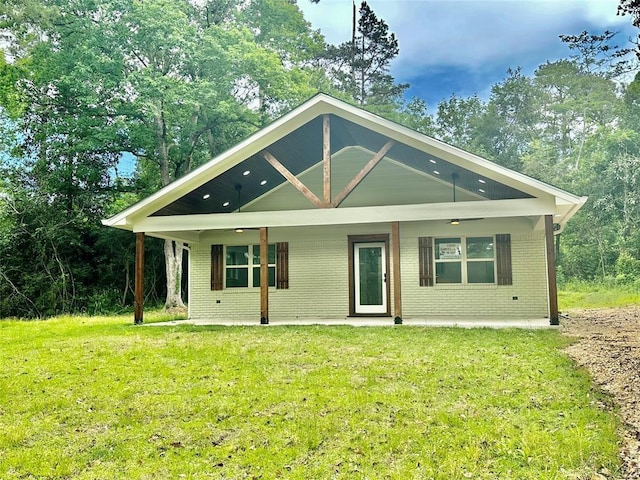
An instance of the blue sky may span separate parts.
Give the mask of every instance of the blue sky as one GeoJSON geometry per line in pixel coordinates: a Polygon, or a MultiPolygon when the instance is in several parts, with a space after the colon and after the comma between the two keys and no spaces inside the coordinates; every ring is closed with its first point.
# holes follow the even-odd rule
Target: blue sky
{"type": "MultiPolygon", "coordinates": [[[[522,67],[525,74],[531,74],[540,64],[568,56],[569,52],[558,36],[562,34],[577,34],[584,30],[597,35],[607,29],[618,32],[618,43],[622,44],[637,36],[638,30],[631,25],[631,18],[616,16],[618,0],[369,0],[368,4],[380,18],[384,19],[399,40],[400,53],[392,65],[391,72],[398,81],[412,84],[407,97],[417,96],[427,101],[430,111],[436,107],[438,102],[454,93],[461,97],[467,97],[475,93],[484,99],[488,98],[491,86],[504,78],[508,68],[522,67]]],[[[314,28],[320,29],[329,43],[341,43],[350,39],[352,0],[321,0],[319,4],[313,4],[306,0],[298,0],[298,5],[314,28]]]]}

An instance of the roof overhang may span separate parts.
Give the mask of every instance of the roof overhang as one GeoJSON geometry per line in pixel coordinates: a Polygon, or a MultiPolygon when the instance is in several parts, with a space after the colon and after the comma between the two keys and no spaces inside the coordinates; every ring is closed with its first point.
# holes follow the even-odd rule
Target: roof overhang
{"type": "Polygon", "coordinates": [[[198,232],[209,229],[221,229],[238,227],[322,225],[390,221],[407,221],[470,217],[494,217],[554,215],[554,223],[559,224],[558,232],[586,201],[586,197],[579,197],[560,189],[496,164],[478,156],[439,141],[323,94],[318,94],[300,106],[207,163],[111,218],[104,220],[103,224],[136,232],[153,232],[154,236],[173,238],[181,231],[185,241],[197,241],[198,232]],[[163,216],[156,213],[172,203],[266,149],[271,145],[322,115],[335,115],[403,145],[432,156],[514,189],[532,198],[432,204],[342,208],[326,208],[298,211],[257,212],[197,214],[163,216]]]}

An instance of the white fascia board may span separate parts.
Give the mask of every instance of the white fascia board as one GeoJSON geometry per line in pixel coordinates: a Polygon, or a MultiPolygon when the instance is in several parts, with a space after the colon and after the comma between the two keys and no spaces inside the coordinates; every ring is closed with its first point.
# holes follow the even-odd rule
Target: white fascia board
{"type": "Polygon", "coordinates": [[[560,234],[563,230],[566,224],[588,200],[588,196],[582,196],[579,203],[570,205],[566,212],[559,219],[556,223],[560,223],[560,229],[556,233],[560,234]]]}
{"type": "Polygon", "coordinates": [[[366,207],[332,208],[309,210],[258,212],[186,215],[159,217],[148,217],[136,223],[133,227],[134,232],[146,232],[198,231],[242,228],[306,226],[359,224],[402,221],[449,220],[455,218],[493,218],[533,216],[555,214],[555,205],[549,200],[534,198],[524,199],[441,203],[366,207]]]}
{"type": "Polygon", "coordinates": [[[580,197],[505,167],[463,150],[417,132],[408,128],[339,101],[328,96],[326,101],[333,106],[327,113],[333,113],[364,127],[415,148],[443,159],[464,168],[534,196],[540,196],[541,192],[560,198],[572,203],[580,203],[580,197]]]}
{"type": "Polygon", "coordinates": [[[146,236],[167,240],[179,241],[185,243],[191,244],[195,244],[199,243],[200,239],[200,232],[190,231],[183,231],[161,232],[147,231],[149,232],[144,232],[146,236]]]}
{"type": "MultiPolygon", "coordinates": [[[[200,231],[172,231],[169,233],[163,232],[145,231],[144,233],[148,236],[163,239],[173,240],[191,244],[199,243],[200,235],[200,231]]],[[[132,224],[114,225],[107,225],[106,220],[102,220],[103,225],[110,226],[135,233],[139,233],[138,231],[134,231],[132,224]]]]}
{"type": "Polygon", "coordinates": [[[101,221],[102,225],[107,226],[119,228],[125,230],[132,230],[131,224],[126,224],[126,219],[122,218],[118,218],[117,220],[115,216],[108,219],[102,219],[101,221]]]}
{"type": "MultiPolygon", "coordinates": [[[[556,212],[553,218],[553,223],[558,225],[559,227],[552,232],[556,235],[562,233],[567,223],[587,201],[588,197],[584,196],[580,198],[580,203],[576,204],[562,203],[558,203],[556,207],[556,212]]],[[[541,216],[536,219],[534,229],[545,229],[545,221],[544,216],[541,216]]]]}
{"type": "Polygon", "coordinates": [[[167,205],[264,149],[276,141],[312,120],[320,114],[317,108],[312,108],[319,104],[325,95],[317,95],[304,104],[285,115],[252,135],[243,141],[186,175],[166,186],[120,213],[102,222],[108,226],[119,226],[133,222],[135,218],[139,218],[152,213],[167,205]]]}

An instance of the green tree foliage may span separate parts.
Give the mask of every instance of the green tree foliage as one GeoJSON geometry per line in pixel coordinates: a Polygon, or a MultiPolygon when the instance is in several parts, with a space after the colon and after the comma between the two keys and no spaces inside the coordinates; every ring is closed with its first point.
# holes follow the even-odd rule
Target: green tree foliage
{"type": "Polygon", "coordinates": [[[638,154],[637,135],[624,127],[629,110],[624,104],[617,77],[629,67],[628,50],[614,45],[614,34],[591,35],[583,32],[579,35],[561,37],[575,54],[566,59],[543,65],[535,72],[535,82],[542,91],[540,106],[541,120],[536,127],[536,135],[522,159],[524,172],[588,197],[589,201],[563,234],[563,266],[567,274],[588,279],[613,275],[616,260],[621,251],[637,240],[632,219],[626,212],[632,211],[638,190],[633,186],[636,181],[632,172],[638,154]]]}
{"type": "MultiPolygon", "coordinates": [[[[620,15],[629,15],[632,17],[632,21],[633,25],[640,28],[640,0],[619,0],[618,13],[620,15]]],[[[640,48],[636,48],[636,56],[640,59],[640,48]]],[[[636,41],[636,47],[639,45],[636,41]]]]}
{"type": "MultiPolygon", "coordinates": [[[[388,69],[400,51],[397,38],[365,2],[361,3],[352,41],[332,47],[305,21],[295,1],[267,0],[6,0],[0,4],[0,28],[11,34],[10,61],[0,58],[0,315],[38,316],[132,303],[133,235],[100,227],[100,221],[195,168],[321,89],[442,140],[591,199],[562,234],[562,276],[586,279],[612,275],[629,280],[640,259],[640,79],[625,85],[623,74],[637,68],[611,32],[560,36],[568,48],[567,58],[541,65],[531,77],[518,68],[509,70],[505,79],[493,86],[489,99],[452,97],[441,101],[432,115],[422,99],[402,100],[407,86],[396,84],[388,69]],[[134,177],[121,179],[116,173],[124,152],[137,160],[134,177]]],[[[147,242],[147,280],[149,300],[158,299],[180,288],[182,244],[147,242]]],[[[640,2],[621,0],[620,11],[640,19],[640,2]]],[[[180,296],[165,297],[166,305],[180,304],[180,296]]]]}
{"type": "Polygon", "coordinates": [[[409,84],[397,84],[389,71],[390,63],[399,53],[399,45],[395,34],[390,32],[387,23],[376,15],[364,0],[360,5],[356,30],[351,41],[335,46],[328,46],[324,57],[328,71],[336,89],[346,95],[347,99],[360,106],[380,114],[393,114],[403,105],[402,96],[409,84]]]}
{"type": "Polygon", "coordinates": [[[452,95],[449,99],[441,101],[438,105],[435,129],[435,135],[441,140],[445,142],[467,150],[479,152],[474,148],[476,135],[480,120],[485,110],[486,106],[476,94],[466,99],[452,95]]]}
{"type": "Polygon", "coordinates": [[[539,120],[539,103],[540,91],[533,79],[523,75],[520,68],[507,70],[507,78],[492,87],[490,97],[485,110],[476,123],[473,142],[484,155],[500,164],[518,171],[522,170],[521,158],[526,154],[531,141],[536,137],[536,127],[539,120]]]}
{"type": "MultiPolygon", "coordinates": [[[[294,4],[271,1],[216,1],[200,2],[157,0],[134,1],[52,0],[7,1],[0,6],[1,26],[12,32],[15,67],[0,64],[0,102],[14,115],[21,134],[12,152],[17,161],[4,166],[11,176],[11,208],[3,211],[6,224],[26,226],[19,241],[5,242],[5,256],[18,265],[37,249],[59,269],[41,267],[52,274],[46,279],[63,290],[49,309],[24,309],[14,313],[33,315],[84,308],[89,300],[76,286],[97,286],[88,276],[98,276],[99,267],[80,254],[84,247],[98,259],[106,245],[122,245],[111,251],[113,265],[120,269],[119,296],[126,300],[128,262],[118,257],[131,250],[132,235],[124,242],[118,232],[105,233],[98,227],[109,206],[122,195],[135,201],[127,192],[134,190],[141,196],[181,176],[243,138],[282,111],[314,93],[323,78],[311,60],[324,41],[311,30],[294,4]],[[137,174],[134,180],[114,178],[114,170],[124,151],[137,157],[137,174]],[[51,232],[49,241],[34,234],[51,232]],[[262,30],[255,19],[261,15],[262,30]],[[44,219],[53,223],[39,226],[44,219]],[[23,258],[17,249],[28,252],[23,258]]],[[[166,272],[169,282],[179,282],[163,289],[170,293],[180,289],[182,245],[168,244],[164,250],[173,267],[166,272]]],[[[3,286],[13,285],[23,293],[31,283],[36,290],[44,279],[29,277],[25,269],[14,268],[3,286]]],[[[167,299],[167,305],[182,303],[179,295],[167,299]]],[[[113,277],[100,272],[106,288],[113,277]]]]}
{"type": "Polygon", "coordinates": [[[607,30],[601,34],[591,34],[586,30],[577,35],[560,35],[560,38],[574,54],[569,57],[573,62],[579,65],[582,71],[593,74],[597,74],[606,78],[616,78],[631,71],[637,70],[637,63],[629,55],[634,50],[629,47],[621,47],[615,43],[617,33],[607,30]]]}
{"type": "Polygon", "coordinates": [[[487,104],[475,96],[463,98],[455,96],[441,102],[432,120],[434,135],[440,139],[547,182],[589,198],[588,202],[562,233],[561,264],[563,276],[588,279],[615,275],[617,258],[624,252],[636,259],[640,258],[639,210],[640,201],[638,179],[640,151],[638,140],[640,129],[640,82],[636,80],[626,86],[621,75],[637,68],[637,64],[629,59],[629,49],[616,45],[614,33],[592,34],[583,31],[577,35],[561,35],[569,50],[567,58],[541,65],[532,76],[525,76],[520,69],[509,70],[505,79],[493,86],[487,104]]]}
{"type": "Polygon", "coordinates": [[[428,107],[425,101],[417,97],[414,97],[400,109],[395,118],[399,123],[421,133],[432,136],[435,136],[435,128],[434,121],[428,110],[428,107]]]}

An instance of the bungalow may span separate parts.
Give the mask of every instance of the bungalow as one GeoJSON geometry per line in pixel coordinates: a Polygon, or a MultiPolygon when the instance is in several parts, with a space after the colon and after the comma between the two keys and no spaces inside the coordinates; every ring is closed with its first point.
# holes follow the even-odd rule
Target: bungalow
{"type": "Polygon", "coordinates": [[[323,94],[319,94],[204,165],[115,216],[104,221],[105,225],[133,231],[137,236],[136,267],[136,323],[142,322],[144,235],[187,242],[189,246],[189,315],[190,319],[251,320],[265,324],[271,319],[336,319],[350,317],[387,317],[400,324],[403,318],[548,318],[553,325],[558,322],[554,237],[587,200],[434,139],[323,94]]]}

